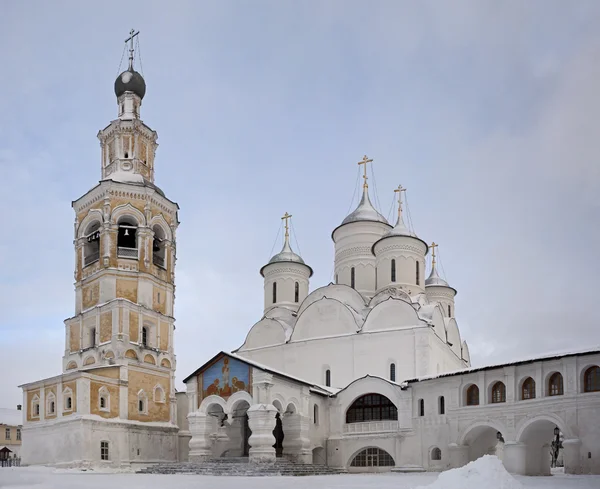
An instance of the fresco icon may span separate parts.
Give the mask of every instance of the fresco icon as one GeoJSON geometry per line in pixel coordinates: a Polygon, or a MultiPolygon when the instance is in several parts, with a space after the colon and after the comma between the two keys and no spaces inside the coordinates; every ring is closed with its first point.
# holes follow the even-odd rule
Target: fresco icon
{"type": "Polygon", "coordinates": [[[202,374],[202,398],[212,395],[216,395],[225,398],[227,398],[237,391],[245,391],[251,393],[251,381],[250,366],[238,360],[224,356],[206,369],[202,374]]]}

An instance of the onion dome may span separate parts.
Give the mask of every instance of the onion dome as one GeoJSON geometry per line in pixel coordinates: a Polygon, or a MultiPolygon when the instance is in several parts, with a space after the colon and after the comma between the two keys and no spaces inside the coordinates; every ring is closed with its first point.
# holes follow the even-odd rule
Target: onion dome
{"type": "MultiPolygon", "coordinates": [[[[310,273],[309,277],[312,276],[313,272],[312,268],[306,264],[302,258],[292,250],[289,241],[289,233],[288,229],[287,220],[286,221],[286,229],[284,243],[282,250],[271,258],[268,263],[261,268],[260,273],[264,278],[263,270],[269,265],[277,263],[297,263],[305,266],[309,269],[310,273]]],[[[287,218],[291,217],[286,213],[287,218]]]]}
{"type": "Polygon", "coordinates": [[[146,84],[141,74],[136,71],[130,66],[129,69],[120,74],[115,81],[114,88],[116,96],[119,97],[126,92],[132,92],[141,98],[142,100],[146,92],[146,84]]]}
{"type": "Polygon", "coordinates": [[[370,200],[367,188],[363,188],[363,194],[360,202],[356,209],[343,220],[341,225],[347,224],[353,222],[365,221],[380,222],[389,225],[388,220],[375,209],[370,200]]]}
{"type": "Polygon", "coordinates": [[[377,242],[373,244],[372,250],[374,250],[376,244],[385,239],[393,237],[408,237],[416,239],[422,242],[425,246],[425,254],[427,253],[428,247],[427,243],[421,239],[405,225],[402,215],[402,210],[400,206],[399,208],[397,221],[394,227],[381,237],[377,242]]]}
{"type": "Polygon", "coordinates": [[[432,267],[431,272],[429,276],[425,281],[425,285],[426,287],[430,286],[447,287],[453,290],[455,294],[457,293],[456,289],[455,289],[448,284],[448,282],[439,276],[436,265],[436,258],[435,249],[438,245],[434,242],[431,244],[432,256],[432,267]]]}

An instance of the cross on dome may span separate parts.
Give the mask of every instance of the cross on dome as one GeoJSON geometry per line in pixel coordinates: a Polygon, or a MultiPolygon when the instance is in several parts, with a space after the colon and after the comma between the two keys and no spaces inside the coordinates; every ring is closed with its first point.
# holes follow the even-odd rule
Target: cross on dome
{"type": "Polygon", "coordinates": [[[364,172],[363,177],[364,181],[363,188],[366,189],[368,188],[368,184],[367,182],[368,178],[367,173],[367,164],[373,162],[373,159],[369,159],[366,154],[364,155],[362,160],[358,162],[358,165],[364,165],[364,172]]]}
{"type": "Polygon", "coordinates": [[[125,41],[125,43],[130,42],[129,57],[129,70],[131,71],[133,70],[134,52],[134,46],[133,42],[135,37],[139,35],[140,31],[135,32],[135,30],[131,29],[130,33],[130,37],[128,37],[125,41]]]}

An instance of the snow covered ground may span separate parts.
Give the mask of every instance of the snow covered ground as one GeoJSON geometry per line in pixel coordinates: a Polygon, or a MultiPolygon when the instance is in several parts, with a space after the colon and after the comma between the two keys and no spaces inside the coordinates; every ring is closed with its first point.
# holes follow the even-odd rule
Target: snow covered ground
{"type": "MultiPolygon", "coordinates": [[[[428,485],[436,482],[438,474],[395,474],[389,473],[373,475],[360,474],[352,475],[305,477],[258,477],[254,478],[198,476],[194,475],[148,475],[125,473],[99,473],[72,471],[56,471],[49,468],[30,467],[26,468],[0,468],[0,489],[104,489],[108,487],[134,489],[144,489],[168,487],[170,489],[211,489],[215,487],[222,489],[235,489],[241,487],[245,489],[302,489],[306,488],[331,489],[411,489],[428,485]]],[[[563,489],[600,489],[600,476],[578,476],[556,475],[549,477],[515,477],[526,488],[563,489]]],[[[432,489],[464,489],[453,485],[440,486],[436,484],[432,489]]],[[[493,489],[487,485],[480,489],[493,489]]]]}

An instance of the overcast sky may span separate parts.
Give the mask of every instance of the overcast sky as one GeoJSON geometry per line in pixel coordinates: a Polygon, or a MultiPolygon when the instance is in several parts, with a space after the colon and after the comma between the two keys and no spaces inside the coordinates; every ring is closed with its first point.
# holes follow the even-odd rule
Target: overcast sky
{"type": "Polygon", "coordinates": [[[74,314],[72,201],[88,191],[100,179],[100,151],[96,133],[118,115],[113,88],[126,35],[132,27],[139,29],[143,72],[147,85],[141,118],[159,134],[155,181],[181,208],[177,247],[175,334],[178,383],[217,352],[237,348],[263,312],[263,286],[259,270],[268,260],[284,212],[290,211],[303,258],[313,267],[312,290],[333,280],[333,244],[329,235],[345,216],[355,189],[359,161],[365,153],[372,157],[381,212],[387,216],[397,184],[407,187],[413,227],[424,241],[437,241],[446,279],[457,289],[456,314],[462,337],[469,343],[474,366],[600,344],[598,311],[600,180],[600,3],[596,1],[390,1],[154,2],[148,1],[54,2],[3,0],[0,6],[0,188],[4,206],[0,246],[0,407],[12,407],[23,399],[17,385],[60,374],[64,343],[64,319],[74,314]]]}

